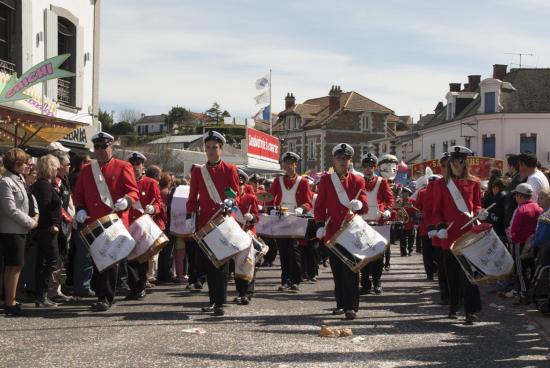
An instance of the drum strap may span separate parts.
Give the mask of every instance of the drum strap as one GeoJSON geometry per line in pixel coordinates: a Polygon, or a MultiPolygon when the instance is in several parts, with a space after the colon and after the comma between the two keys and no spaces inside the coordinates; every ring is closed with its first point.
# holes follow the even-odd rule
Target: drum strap
{"type": "Polygon", "coordinates": [[[281,202],[281,206],[288,207],[289,211],[293,211],[298,205],[296,199],[296,194],[298,186],[301,180],[301,177],[297,175],[296,180],[292,187],[288,190],[284,184],[283,176],[279,176],[279,182],[281,190],[282,196],[281,202]]]}
{"type": "Polygon", "coordinates": [[[340,202],[344,207],[349,208],[350,204],[350,201],[347,193],[341,182],[339,177],[338,174],[334,172],[335,173],[331,174],[331,178],[333,185],[338,197],[340,202]]]}
{"type": "Polygon", "coordinates": [[[207,165],[201,165],[200,170],[208,192],[210,197],[213,202],[218,204],[222,202],[221,198],[214,184],[206,166],[207,165]]]}
{"type": "MultiPolygon", "coordinates": [[[[144,211],[143,207],[141,203],[141,199],[139,199],[133,203],[132,208],[138,211],[143,214],[144,212],[144,211]]],[[[138,183],[138,188],[139,186],[139,181],[138,183]]],[[[140,194],[142,193],[140,190],[140,194]]]]}
{"type": "Polygon", "coordinates": [[[96,159],[91,162],[91,168],[95,183],[102,202],[109,207],[113,209],[113,201],[108,187],[104,176],[101,171],[99,164],[96,159]]]}
{"type": "Polygon", "coordinates": [[[368,212],[366,216],[367,220],[378,220],[379,216],[378,197],[378,192],[383,178],[376,176],[374,178],[376,181],[375,185],[372,191],[367,192],[368,197],[368,212]]]}
{"type": "Polygon", "coordinates": [[[458,210],[470,218],[474,217],[472,213],[469,209],[463,197],[455,183],[453,179],[450,179],[447,184],[447,187],[456,206],[458,210]]]}

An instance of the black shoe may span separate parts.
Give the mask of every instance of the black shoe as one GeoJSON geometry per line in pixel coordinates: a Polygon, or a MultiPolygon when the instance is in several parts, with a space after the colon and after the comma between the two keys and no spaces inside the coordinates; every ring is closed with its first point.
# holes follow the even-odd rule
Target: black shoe
{"type": "Polygon", "coordinates": [[[21,317],[27,316],[27,315],[26,311],[22,309],[21,304],[16,303],[15,305],[11,306],[4,305],[4,312],[6,316],[21,317]]]}
{"type": "Polygon", "coordinates": [[[406,252],[405,254],[401,253],[401,257],[406,257],[407,256],[406,252]]]}
{"type": "Polygon", "coordinates": [[[288,291],[290,288],[290,286],[285,284],[280,286],[279,286],[277,290],[280,291],[288,291]]]}
{"type": "Polygon", "coordinates": [[[240,303],[241,299],[241,297],[234,297],[233,302],[234,302],[238,304],[240,303]]]}
{"type": "Polygon", "coordinates": [[[371,294],[371,288],[361,288],[360,291],[360,295],[364,295],[371,294]]]}
{"type": "Polygon", "coordinates": [[[429,281],[433,281],[434,279],[433,273],[432,275],[427,275],[427,280],[429,281]]]}
{"type": "Polygon", "coordinates": [[[91,309],[92,311],[97,312],[102,312],[107,311],[110,309],[111,305],[107,302],[97,302],[93,304],[92,303],[91,309]]]}
{"type": "Polygon", "coordinates": [[[247,298],[249,297],[244,296],[240,298],[240,305],[248,305],[250,302],[251,301],[247,298]]]}
{"type": "Polygon", "coordinates": [[[96,297],[95,293],[92,290],[88,289],[87,290],[79,292],[76,292],[75,291],[74,296],[82,298],[89,298],[96,297]]]}
{"type": "Polygon", "coordinates": [[[298,285],[296,284],[292,284],[289,289],[291,290],[289,291],[298,292],[300,290],[298,285]]]}
{"type": "Polygon", "coordinates": [[[380,295],[382,292],[382,287],[379,285],[375,286],[374,287],[374,292],[376,295],[380,295]]]}
{"type": "Polygon", "coordinates": [[[143,290],[137,293],[132,293],[127,296],[126,296],[124,300],[141,300],[145,298],[146,297],[146,293],[145,290],[143,290]]]}
{"type": "Polygon", "coordinates": [[[200,282],[196,282],[194,285],[194,290],[202,290],[203,288],[203,284],[200,282]]]}
{"type": "Polygon", "coordinates": [[[310,276],[309,281],[314,282],[318,281],[316,280],[318,279],[314,276],[315,277],[311,277],[310,276]]]}
{"type": "Polygon", "coordinates": [[[54,308],[58,307],[57,303],[56,303],[52,301],[46,296],[42,298],[40,298],[35,300],[35,307],[38,308],[54,308]]]}
{"type": "Polygon", "coordinates": [[[390,271],[390,266],[388,265],[384,267],[385,272],[386,271],[390,271]]]}
{"type": "Polygon", "coordinates": [[[474,314],[466,314],[466,316],[464,324],[467,325],[473,325],[474,323],[479,321],[479,318],[474,314]]]}
{"type": "Polygon", "coordinates": [[[213,310],[213,315],[216,316],[224,316],[225,313],[223,307],[214,307],[213,310]]]}
{"type": "Polygon", "coordinates": [[[326,260],[322,263],[323,267],[327,268],[328,267],[329,267],[328,261],[326,260]]]}
{"type": "Polygon", "coordinates": [[[354,320],[356,317],[356,312],[353,310],[349,310],[345,311],[345,318],[348,320],[354,320]]]}
{"type": "Polygon", "coordinates": [[[333,315],[339,315],[344,314],[344,310],[341,308],[334,308],[332,312],[333,315]]]}
{"type": "Polygon", "coordinates": [[[201,308],[201,311],[204,312],[210,312],[214,311],[214,304],[211,304],[201,308]]]}
{"type": "Polygon", "coordinates": [[[453,311],[449,312],[448,317],[450,319],[456,320],[458,317],[457,318],[457,313],[455,312],[451,312],[453,311]]]}
{"type": "Polygon", "coordinates": [[[412,256],[412,252],[408,252],[408,256],[412,256]]]}

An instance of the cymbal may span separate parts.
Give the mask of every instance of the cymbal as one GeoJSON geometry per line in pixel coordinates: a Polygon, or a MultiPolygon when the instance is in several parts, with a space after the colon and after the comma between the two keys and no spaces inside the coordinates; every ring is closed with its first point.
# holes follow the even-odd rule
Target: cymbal
{"type": "Polygon", "coordinates": [[[257,195],[256,196],[258,200],[258,201],[263,202],[263,203],[272,201],[274,198],[274,197],[271,193],[267,192],[259,192],[255,194],[257,195]]]}

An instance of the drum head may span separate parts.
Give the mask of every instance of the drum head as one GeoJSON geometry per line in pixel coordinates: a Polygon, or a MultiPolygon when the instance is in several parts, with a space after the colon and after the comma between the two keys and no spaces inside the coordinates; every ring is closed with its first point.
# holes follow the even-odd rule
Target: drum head
{"type": "Polygon", "coordinates": [[[274,197],[271,193],[267,192],[259,192],[255,194],[258,200],[259,201],[265,203],[265,202],[269,202],[273,201],[274,197]]]}

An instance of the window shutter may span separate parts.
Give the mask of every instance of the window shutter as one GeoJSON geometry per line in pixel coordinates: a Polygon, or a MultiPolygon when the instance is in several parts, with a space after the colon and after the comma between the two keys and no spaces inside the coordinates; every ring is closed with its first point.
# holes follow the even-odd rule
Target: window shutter
{"type": "Polygon", "coordinates": [[[76,81],[75,90],[75,107],[81,110],[83,103],[83,85],[84,63],[84,45],[83,41],[84,35],[84,28],[80,26],[77,27],[76,42],[76,72],[75,83],[76,81]]]}
{"type": "MultiPolygon", "coordinates": [[[[47,59],[58,55],[58,17],[56,13],[48,9],[45,9],[45,28],[46,32],[45,37],[45,58],[47,59]]],[[[50,98],[55,100],[59,99],[57,95],[58,91],[57,83],[58,83],[57,79],[53,79],[46,82],[46,95],[50,98]]]]}
{"type": "Polygon", "coordinates": [[[32,67],[33,59],[32,55],[34,36],[33,38],[32,25],[32,0],[22,0],[21,3],[22,29],[21,48],[22,46],[21,70],[23,74],[32,67]]]}

